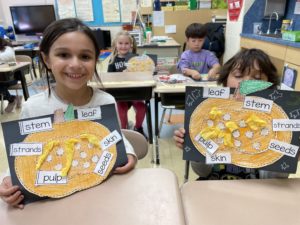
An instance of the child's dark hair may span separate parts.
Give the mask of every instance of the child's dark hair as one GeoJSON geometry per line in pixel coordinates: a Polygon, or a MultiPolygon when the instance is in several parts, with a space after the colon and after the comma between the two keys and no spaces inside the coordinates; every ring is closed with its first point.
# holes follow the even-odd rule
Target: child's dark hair
{"type": "Polygon", "coordinates": [[[193,23],[191,24],[186,28],[185,33],[186,38],[204,38],[207,34],[207,30],[206,26],[202,25],[204,24],[198,23],[193,23]]]}
{"type": "MultiPolygon", "coordinates": [[[[95,58],[96,62],[98,58],[100,53],[100,49],[98,45],[95,37],[91,29],[83,23],[83,22],[76,18],[66,18],[68,19],[63,19],[52,22],[45,30],[43,34],[43,38],[41,42],[39,47],[40,49],[40,58],[42,62],[42,69],[46,71],[47,81],[49,89],[49,94],[51,93],[50,91],[50,87],[49,74],[53,76],[51,70],[48,68],[43,60],[41,52],[45,55],[49,55],[50,50],[54,42],[61,36],[66,33],[79,31],[87,35],[92,42],[94,46],[95,52],[95,58]]],[[[96,67],[96,63],[95,64],[95,76],[97,80],[101,83],[101,81],[98,73],[96,67]]]]}
{"type": "Polygon", "coordinates": [[[279,77],[277,71],[277,70],[274,65],[271,61],[269,57],[266,53],[259,49],[253,49],[255,48],[252,49],[242,50],[238,53],[235,55],[224,64],[220,72],[220,75],[218,79],[218,84],[223,84],[223,86],[227,86],[227,80],[229,75],[233,70],[238,69],[242,74],[249,73],[251,68],[254,68],[255,63],[258,63],[257,64],[260,69],[261,73],[264,73],[267,77],[269,82],[274,83],[273,87],[277,85],[279,85],[279,77]]]}
{"type": "Polygon", "coordinates": [[[12,46],[10,42],[6,41],[4,38],[0,38],[0,51],[1,51],[5,50],[6,46],[10,46],[11,47],[12,46]]]}

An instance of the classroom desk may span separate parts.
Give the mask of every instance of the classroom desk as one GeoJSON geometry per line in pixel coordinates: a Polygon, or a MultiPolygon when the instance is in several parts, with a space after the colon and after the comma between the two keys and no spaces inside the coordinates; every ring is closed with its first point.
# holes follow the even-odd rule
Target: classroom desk
{"type": "Polygon", "coordinates": [[[95,187],[74,194],[65,198],[56,200],[47,200],[33,203],[26,205],[24,209],[20,210],[8,207],[0,199],[0,212],[1,224],[10,225],[66,225],[70,224],[75,225],[97,225],[101,224],[116,225],[185,225],[180,193],[178,185],[177,179],[174,173],[166,169],[158,168],[149,168],[147,169],[136,169],[124,175],[114,175],[105,182],[95,187]]]}
{"type": "Polygon", "coordinates": [[[276,179],[254,180],[208,181],[195,181],[185,183],[181,190],[182,198],[187,225],[194,225],[198,224],[213,225],[219,224],[226,225],[252,225],[256,224],[263,225],[281,225],[285,224],[292,225],[300,225],[299,207],[300,197],[300,179],[294,179],[276,179]]]}
{"type": "Polygon", "coordinates": [[[3,65],[0,65],[0,84],[1,82],[5,83],[5,81],[7,81],[17,79],[21,81],[22,88],[25,101],[29,98],[28,88],[27,85],[24,71],[30,69],[30,63],[28,62],[16,62],[18,63],[14,66],[8,66],[7,64],[3,65]],[[15,77],[15,73],[18,71],[20,71],[21,75],[20,77],[15,77]]]}
{"type": "Polygon", "coordinates": [[[150,100],[152,97],[152,92],[153,88],[156,84],[153,78],[152,72],[115,72],[111,73],[102,73],[100,74],[102,85],[96,82],[90,82],[89,85],[99,88],[104,88],[104,90],[114,96],[117,101],[126,101],[141,100],[145,101],[147,109],[146,114],[149,139],[150,144],[154,143],[153,142],[153,135],[151,119],[151,109],[150,100]]]}
{"type": "Polygon", "coordinates": [[[146,50],[147,54],[154,54],[158,56],[159,57],[174,57],[178,58],[180,54],[180,51],[181,45],[178,43],[173,39],[169,39],[165,41],[167,42],[157,42],[157,44],[151,44],[147,45],[147,44],[137,46],[137,54],[142,55],[146,50]]]}
{"type": "Polygon", "coordinates": [[[159,128],[159,121],[158,106],[159,100],[163,106],[168,106],[180,105],[184,106],[185,102],[185,90],[186,86],[212,87],[216,86],[217,85],[215,81],[200,82],[184,83],[168,84],[157,81],[156,88],[155,86],[154,93],[155,99],[154,103],[155,117],[155,132],[154,136],[155,142],[155,162],[156,164],[160,164],[159,150],[158,140],[159,128]]]}

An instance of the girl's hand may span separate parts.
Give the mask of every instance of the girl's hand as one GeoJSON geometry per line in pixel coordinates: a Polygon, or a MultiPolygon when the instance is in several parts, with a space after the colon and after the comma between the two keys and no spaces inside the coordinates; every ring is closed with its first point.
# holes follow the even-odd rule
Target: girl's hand
{"type": "Polygon", "coordinates": [[[13,186],[11,181],[11,177],[8,176],[4,178],[0,186],[0,196],[4,202],[14,207],[22,209],[24,208],[24,205],[19,203],[24,199],[24,197],[19,189],[19,187],[17,186],[13,186]]]}
{"type": "Polygon", "coordinates": [[[176,146],[182,149],[183,149],[184,137],[185,133],[185,129],[183,128],[179,128],[179,129],[174,131],[174,135],[173,138],[175,142],[176,146]]]}
{"type": "Polygon", "coordinates": [[[123,174],[128,172],[134,168],[136,164],[137,159],[136,158],[134,155],[128,154],[127,153],[128,162],[127,164],[121,167],[117,167],[114,172],[116,174],[123,174]]]}

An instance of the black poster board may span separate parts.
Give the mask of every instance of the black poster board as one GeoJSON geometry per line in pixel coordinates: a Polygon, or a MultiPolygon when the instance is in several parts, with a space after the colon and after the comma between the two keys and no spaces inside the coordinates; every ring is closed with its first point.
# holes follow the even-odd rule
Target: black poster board
{"type": "MultiPolygon", "coordinates": [[[[18,185],[21,191],[24,196],[24,204],[30,203],[38,200],[45,199],[34,194],[28,191],[22,184],[18,178],[16,174],[15,167],[15,156],[10,156],[10,145],[15,143],[19,143],[23,141],[28,135],[21,135],[20,129],[19,122],[25,121],[29,121],[35,119],[46,118],[50,116],[53,124],[53,117],[54,119],[53,113],[52,115],[48,115],[37,117],[7,122],[2,123],[2,127],[7,154],[10,172],[12,180],[13,185],[18,185]]],[[[99,106],[101,110],[101,119],[96,119],[92,121],[101,124],[105,127],[109,129],[110,133],[116,130],[120,135],[121,132],[117,118],[118,118],[116,112],[115,104],[110,104],[104,105],[99,106]]],[[[116,144],[117,150],[117,158],[113,168],[111,172],[117,167],[125,165],[127,162],[127,156],[123,139],[116,144]]],[[[74,110],[75,118],[78,118],[77,111],[78,110],[74,110]]],[[[92,108],[97,108],[96,106],[92,108]]]]}
{"type": "MultiPolygon", "coordinates": [[[[211,127],[219,126],[219,120],[210,122],[209,114],[211,110],[210,108],[221,109],[220,111],[224,113],[231,110],[231,112],[236,111],[239,118],[242,118],[244,114],[249,116],[256,113],[258,110],[248,109],[239,110],[235,105],[236,99],[232,99],[233,97],[234,89],[230,89],[230,93],[231,103],[226,102],[229,99],[212,98],[204,97],[204,88],[200,87],[187,87],[186,91],[185,108],[185,122],[184,127],[186,131],[184,142],[183,160],[196,161],[206,163],[206,156],[208,147],[200,146],[196,140],[201,140],[196,135],[203,133],[203,127],[208,127],[208,124],[215,123],[210,125],[211,127]],[[209,99],[218,99],[219,105],[209,104],[209,99]],[[201,127],[197,128],[195,124],[205,124],[201,127]],[[197,113],[201,117],[194,117],[197,113]],[[206,109],[202,107],[200,106],[206,106],[206,109]],[[223,100],[226,104],[222,104],[223,100]]],[[[279,114],[285,115],[287,122],[294,121],[294,130],[283,133],[280,131],[274,132],[273,130],[277,125],[273,121],[280,118],[273,117],[273,112],[269,114],[264,112],[259,112],[259,117],[263,118],[271,118],[271,120],[264,120],[270,122],[269,124],[272,129],[269,135],[275,132],[274,137],[268,137],[260,139],[263,144],[263,139],[267,140],[267,148],[263,150],[252,151],[251,154],[264,154],[273,150],[269,150],[270,140],[280,136],[284,137],[290,134],[290,138],[286,138],[289,144],[298,148],[300,143],[299,137],[300,133],[300,92],[286,91],[267,89],[265,90],[253,93],[247,96],[273,101],[273,108],[277,108],[279,114]]],[[[297,148],[295,157],[293,157],[283,154],[270,162],[256,166],[255,163],[250,161],[250,168],[254,168],[285,173],[296,173],[299,152],[297,148]]],[[[220,146],[225,146],[224,151],[234,152],[237,148],[234,144],[233,147],[226,147],[220,135],[213,139],[216,143],[220,139],[220,146]]],[[[241,151],[235,153],[242,155],[244,154],[250,154],[247,150],[241,151]]],[[[250,139],[248,140],[251,145],[256,141],[250,139]]],[[[249,168],[239,164],[231,163],[245,168],[249,168]]],[[[233,115],[231,117],[228,121],[234,121],[233,115]]],[[[224,130],[228,133],[225,129],[229,129],[224,125],[224,130]]],[[[234,142],[235,140],[232,134],[231,138],[234,142]]],[[[219,153],[217,149],[213,154],[219,153]]],[[[284,151],[289,151],[287,147],[284,151]]],[[[242,132],[240,132],[240,136],[242,137],[242,132]]],[[[205,142],[208,146],[210,143],[205,142]]],[[[223,115],[220,115],[221,120],[223,115]]],[[[247,141],[247,138],[242,139],[247,141]]]]}

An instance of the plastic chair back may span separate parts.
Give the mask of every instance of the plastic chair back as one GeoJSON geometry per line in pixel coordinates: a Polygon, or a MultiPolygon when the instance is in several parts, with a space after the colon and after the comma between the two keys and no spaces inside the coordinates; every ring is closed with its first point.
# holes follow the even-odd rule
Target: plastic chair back
{"type": "Polygon", "coordinates": [[[122,129],[123,134],[124,134],[127,139],[131,144],[133,147],[138,159],[140,160],[146,156],[148,152],[148,143],[145,137],[141,134],[137,132],[132,130],[122,129]]]}

